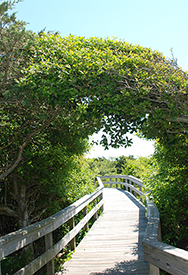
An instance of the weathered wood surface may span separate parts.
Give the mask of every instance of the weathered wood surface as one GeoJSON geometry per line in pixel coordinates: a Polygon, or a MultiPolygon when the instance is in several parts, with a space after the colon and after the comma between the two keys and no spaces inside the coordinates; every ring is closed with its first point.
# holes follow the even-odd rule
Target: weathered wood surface
{"type": "Polygon", "coordinates": [[[99,275],[106,274],[113,275],[124,274],[145,275],[149,274],[149,267],[148,263],[144,261],[144,252],[142,242],[147,223],[147,219],[145,217],[144,208],[133,195],[126,191],[111,188],[104,188],[104,214],[97,220],[88,233],[78,246],[73,254],[72,259],[64,264],[64,269],[56,274],[79,275],[99,275]]]}
{"type": "MultiPolygon", "coordinates": [[[[23,247],[35,240],[41,238],[39,237],[45,236],[45,240],[46,252],[41,255],[30,263],[16,272],[14,275],[31,275],[35,273],[42,267],[47,264],[48,274],[52,275],[54,274],[53,267],[54,267],[53,260],[56,255],[72,240],[73,240],[80,231],[89,221],[103,205],[103,200],[101,200],[87,215],[86,212],[83,219],[74,227],[74,222],[73,217],[82,210],[90,203],[98,197],[102,198],[103,191],[103,187],[102,182],[99,181],[99,187],[96,191],[89,195],[83,197],[71,205],[59,212],[42,221],[6,235],[0,238],[0,260],[13,252],[18,250],[23,247]],[[61,225],[67,221],[72,219],[71,228],[73,229],[68,233],[57,243],[53,246],[52,237],[52,232],[61,225]]],[[[0,267],[0,275],[2,275],[0,267]]]]}
{"type": "Polygon", "coordinates": [[[160,226],[160,222],[159,213],[156,205],[152,203],[152,201],[147,200],[148,225],[145,233],[143,241],[144,251],[145,258],[150,264],[151,275],[159,275],[159,268],[173,275],[188,275],[188,251],[171,246],[167,244],[161,242],[160,226]]]}
{"type": "Polygon", "coordinates": [[[14,252],[36,240],[50,233],[69,220],[82,210],[85,207],[102,193],[102,189],[100,189],[90,195],[86,195],[61,211],[53,215],[48,218],[41,221],[19,230],[8,234],[0,238],[0,260],[10,254],[14,252]]]}

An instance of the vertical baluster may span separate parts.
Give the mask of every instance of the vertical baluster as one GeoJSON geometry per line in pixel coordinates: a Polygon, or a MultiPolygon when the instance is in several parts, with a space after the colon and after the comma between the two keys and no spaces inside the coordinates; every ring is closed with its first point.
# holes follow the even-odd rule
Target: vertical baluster
{"type": "MultiPolygon", "coordinates": [[[[74,249],[75,251],[76,245],[76,238],[75,237],[71,240],[70,244],[72,252],[74,249]]],[[[69,221],[70,229],[71,231],[75,226],[75,220],[73,216],[69,221]]]]}
{"type": "MultiPolygon", "coordinates": [[[[87,207],[88,206],[84,207],[83,212],[85,217],[87,214],[87,207]]],[[[85,226],[85,230],[88,230],[89,228],[88,221],[85,226]]]]}
{"type": "Polygon", "coordinates": [[[116,188],[118,188],[117,179],[116,177],[116,188]]]}
{"type": "MultiPolygon", "coordinates": [[[[139,185],[139,190],[142,191],[142,187],[140,186],[139,185]]],[[[140,197],[140,201],[143,202],[143,200],[141,196],[140,197]]]]}
{"type": "Polygon", "coordinates": [[[130,188],[130,190],[129,188],[131,195],[132,193],[132,182],[133,181],[129,180],[130,188]]]}
{"type": "MultiPolygon", "coordinates": [[[[129,184],[128,183],[128,179],[126,177],[126,184],[129,184]]],[[[128,191],[128,186],[126,185],[126,191],[128,191]]]]}
{"type": "MultiPolygon", "coordinates": [[[[53,239],[52,232],[51,232],[46,235],[45,236],[45,247],[46,251],[53,247],[53,239]]],[[[55,271],[54,270],[54,261],[53,259],[47,263],[47,274],[49,275],[53,275],[55,271]]]]}
{"type": "MultiPolygon", "coordinates": [[[[120,188],[123,189],[123,185],[121,184],[120,183],[120,188]]],[[[122,182],[124,182],[124,179],[121,179],[122,182]]]]}
{"type": "MultiPolygon", "coordinates": [[[[103,190],[100,196],[100,200],[103,200],[103,190]]],[[[101,211],[104,212],[104,205],[101,206],[101,211]]]]}
{"type": "MultiPolygon", "coordinates": [[[[94,215],[94,219],[97,220],[98,219],[98,215],[97,211],[94,215]]],[[[94,206],[98,205],[97,204],[97,197],[94,201],[94,206]]]]}
{"type": "Polygon", "coordinates": [[[131,183],[129,179],[127,180],[128,186],[128,190],[131,194],[132,189],[131,191],[131,185],[130,187],[131,183]]]}
{"type": "Polygon", "coordinates": [[[150,268],[150,275],[160,275],[160,273],[159,268],[151,264],[149,264],[150,268]]]}
{"type": "MultiPolygon", "coordinates": [[[[133,193],[136,198],[137,196],[137,194],[134,190],[133,193]]],[[[134,187],[136,188],[136,184],[137,183],[133,182],[134,187]]]]}
{"type": "Polygon", "coordinates": [[[131,182],[130,180],[131,190],[130,192],[134,195],[134,192],[132,188],[133,184],[132,180],[131,182]]]}
{"type": "MultiPolygon", "coordinates": [[[[123,190],[126,190],[126,186],[124,184],[122,187],[123,190]]],[[[126,179],[123,179],[123,183],[126,183],[126,179]]]]}

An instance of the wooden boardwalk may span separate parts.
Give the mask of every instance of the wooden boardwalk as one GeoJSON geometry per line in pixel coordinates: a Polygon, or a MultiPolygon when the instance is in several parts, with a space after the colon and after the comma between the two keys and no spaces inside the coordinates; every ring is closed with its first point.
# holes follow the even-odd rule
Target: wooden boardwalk
{"type": "Polygon", "coordinates": [[[56,274],[77,275],[105,275],[103,274],[114,275],[124,274],[128,275],[132,274],[137,275],[149,275],[149,267],[148,263],[144,261],[144,252],[142,242],[147,223],[147,219],[145,217],[145,209],[133,195],[126,191],[112,188],[104,188],[104,198],[105,202],[104,207],[104,212],[94,224],[88,233],[78,246],[73,254],[72,259],[64,264],[64,270],[56,274]]]}

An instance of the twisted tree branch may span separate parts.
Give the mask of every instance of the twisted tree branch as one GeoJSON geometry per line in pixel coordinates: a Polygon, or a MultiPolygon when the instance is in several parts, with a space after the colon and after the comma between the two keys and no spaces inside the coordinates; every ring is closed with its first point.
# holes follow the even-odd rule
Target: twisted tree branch
{"type": "Polygon", "coordinates": [[[29,143],[32,138],[37,134],[46,128],[47,128],[57,115],[60,111],[60,109],[57,109],[52,115],[45,123],[29,134],[28,135],[20,148],[18,155],[16,160],[11,167],[8,168],[5,172],[0,175],[0,179],[3,179],[9,175],[18,165],[22,159],[22,155],[24,150],[29,143]]]}

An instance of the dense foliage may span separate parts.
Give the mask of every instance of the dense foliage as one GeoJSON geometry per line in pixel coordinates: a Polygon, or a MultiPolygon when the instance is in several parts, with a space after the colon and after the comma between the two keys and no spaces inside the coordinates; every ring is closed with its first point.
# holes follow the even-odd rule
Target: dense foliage
{"type": "MultiPolygon", "coordinates": [[[[43,59],[42,49],[45,53],[45,47],[40,46],[41,40],[41,36],[25,30],[25,23],[17,20],[15,14],[10,15],[8,11],[14,6],[7,0],[0,5],[1,25],[1,34],[0,38],[1,52],[0,60],[1,66],[1,87],[0,91],[1,117],[1,133],[0,137],[1,143],[0,153],[1,159],[0,177],[1,181],[0,215],[2,215],[1,234],[7,233],[14,229],[22,227],[40,219],[45,215],[49,215],[60,209],[71,202],[71,198],[77,199],[84,193],[80,191],[73,195],[68,194],[69,190],[78,190],[75,185],[78,180],[75,179],[74,188],[67,184],[74,170],[78,168],[77,175],[82,171],[81,161],[74,161],[80,156],[88,150],[87,143],[87,136],[95,130],[95,121],[90,122],[90,119],[85,118],[85,107],[83,103],[76,106],[66,103],[66,97],[62,98],[63,107],[53,102],[52,94],[48,101],[43,95],[43,90],[51,88],[43,86],[49,85],[49,80],[42,85],[35,89],[36,93],[32,96],[32,89],[22,89],[20,86],[27,74],[35,57],[34,65],[41,64],[40,60],[36,60],[36,51],[43,59]],[[61,196],[66,191],[67,196],[61,196]],[[43,196],[49,199],[43,201],[43,196]],[[61,203],[57,203],[60,199],[61,203]]],[[[85,185],[84,176],[79,179],[81,190],[85,185]]],[[[56,35],[50,35],[46,37],[56,37],[56,35]]],[[[90,173],[86,170],[85,177],[90,173]]],[[[91,183],[91,178],[88,182],[88,187],[91,183]]],[[[56,91],[55,85],[52,89],[56,91]]],[[[42,80],[39,75],[39,82],[42,80]]]]}
{"type": "Polygon", "coordinates": [[[140,178],[146,178],[148,187],[160,210],[163,221],[165,239],[179,245],[188,238],[186,234],[187,213],[186,207],[187,195],[188,130],[188,75],[176,63],[174,59],[168,60],[159,52],[113,39],[96,37],[88,38],[72,36],[62,37],[57,33],[34,33],[25,29],[25,23],[16,19],[16,15],[9,12],[17,1],[5,1],[0,6],[0,143],[0,209],[2,234],[27,225],[53,213],[84,194],[93,190],[91,179],[93,175],[89,170],[89,165],[95,173],[99,175],[113,173],[131,174],[140,178]],[[126,133],[139,131],[140,134],[149,139],[157,139],[158,145],[155,158],[135,160],[131,157],[122,157],[111,162],[104,159],[89,161],[85,165],[82,156],[88,149],[88,137],[102,128],[104,132],[101,142],[105,148],[111,147],[128,146],[131,141],[126,137],[126,133]],[[173,236],[169,238],[169,229],[173,236]]]}
{"type": "Polygon", "coordinates": [[[136,159],[131,156],[128,157],[122,156],[118,158],[111,158],[107,159],[103,158],[88,159],[87,162],[89,163],[90,169],[98,176],[118,174],[131,175],[141,179],[145,185],[144,190],[156,204],[160,212],[160,216],[162,224],[162,233],[163,241],[167,243],[184,249],[188,249],[188,235],[187,231],[188,217],[188,185],[187,181],[188,177],[188,170],[186,164],[178,164],[174,161],[173,157],[168,155],[169,151],[164,148],[164,146],[157,144],[155,154],[147,158],[145,157],[140,157],[136,159]]]}
{"type": "MultiPolygon", "coordinates": [[[[133,174],[133,173],[134,168],[132,166],[136,164],[135,163],[136,159],[132,156],[127,157],[125,156],[122,156],[118,157],[110,157],[109,159],[103,158],[105,157],[100,158],[86,159],[86,161],[88,164],[92,172],[97,176],[115,175],[120,174],[128,174],[126,175],[133,174]],[[129,165],[130,163],[134,163],[133,165],[129,165]]],[[[135,177],[141,178],[140,177],[140,175],[134,173],[135,177]]],[[[144,160],[148,160],[146,159],[144,158],[144,160]]]]}
{"type": "MultiPolygon", "coordinates": [[[[158,144],[156,147],[155,156],[155,162],[153,166],[152,173],[145,178],[145,182],[147,189],[157,206],[159,210],[162,223],[162,231],[163,241],[169,244],[188,250],[188,234],[187,230],[188,218],[188,172],[187,163],[188,159],[181,162],[175,160],[177,158],[176,154],[172,155],[170,153],[165,147],[158,144]]],[[[178,156],[187,158],[187,152],[182,151],[181,153],[179,150],[178,156]]]]}
{"type": "Polygon", "coordinates": [[[3,99],[7,102],[14,99],[15,105],[7,105],[2,109],[9,112],[13,109],[14,117],[3,116],[4,124],[12,123],[11,128],[16,128],[16,137],[14,133],[8,133],[9,139],[3,142],[8,150],[12,143],[11,136],[17,143],[12,148],[18,148],[14,157],[7,164],[9,168],[2,167],[5,172],[0,177],[2,178],[8,175],[20,161],[25,148],[34,136],[48,126],[59,115],[64,116],[64,120],[70,116],[74,122],[78,119],[76,132],[84,138],[103,127],[105,132],[111,136],[109,141],[105,134],[101,142],[106,148],[110,145],[116,147],[129,144],[128,138],[124,136],[128,131],[133,132],[139,129],[149,138],[163,138],[175,133],[179,134],[179,139],[185,142],[187,131],[187,74],[174,65],[173,61],[167,61],[161,54],[139,46],[134,46],[124,42],[107,39],[94,38],[86,39],[82,37],[62,37],[57,34],[47,34],[41,33],[35,40],[35,46],[31,45],[27,51],[28,65],[14,87],[14,88],[3,93],[3,99]]]}

